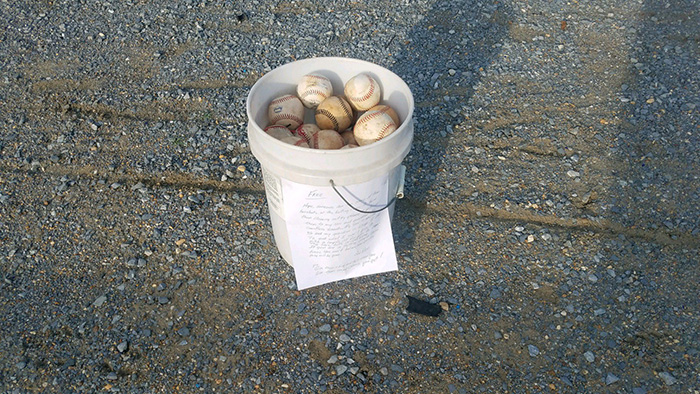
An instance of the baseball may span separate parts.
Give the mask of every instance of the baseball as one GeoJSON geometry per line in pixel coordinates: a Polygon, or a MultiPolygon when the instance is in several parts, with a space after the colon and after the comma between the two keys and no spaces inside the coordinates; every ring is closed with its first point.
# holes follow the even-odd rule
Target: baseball
{"type": "Polygon", "coordinates": [[[316,123],[320,129],[332,129],[336,131],[346,130],[352,123],[354,119],[354,117],[352,108],[346,100],[338,96],[331,96],[323,101],[316,109],[315,116],[316,123]]]}
{"type": "Polygon", "coordinates": [[[316,149],[339,149],[343,147],[344,143],[343,139],[338,132],[334,130],[325,129],[313,134],[309,142],[309,147],[316,149]]]}
{"type": "Polygon", "coordinates": [[[347,145],[352,144],[357,145],[354,135],[352,130],[346,130],[340,134],[344,141],[345,145],[347,145]]]}
{"type": "Polygon", "coordinates": [[[355,139],[360,146],[367,145],[380,140],[394,132],[396,130],[397,126],[389,115],[380,111],[369,111],[360,116],[356,123],[353,130],[355,139]]]}
{"type": "Polygon", "coordinates": [[[291,137],[286,137],[281,139],[281,141],[289,144],[301,147],[308,148],[309,148],[309,146],[307,142],[304,138],[296,136],[289,136],[291,137]]]}
{"type": "Polygon", "coordinates": [[[354,144],[348,144],[339,149],[348,149],[360,147],[358,145],[354,144]]]}
{"type": "Polygon", "coordinates": [[[387,105],[381,105],[381,104],[373,107],[368,110],[369,111],[377,110],[388,114],[396,124],[397,128],[399,127],[401,123],[397,114],[394,109],[387,105]]]}
{"type": "Polygon", "coordinates": [[[353,108],[358,111],[365,111],[373,107],[378,104],[381,98],[381,89],[377,81],[369,75],[365,73],[361,73],[350,79],[345,85],[344,92],[347,99],[353,108]]]}
{"type": "Polygon", "coordinates": [[[331,81],[324,76],[315,74],[310,74],[303,76],[297,86],[297,93],[304,106],[308,108],[315,109],[322,101],[331,96],[332,96],[333,92],[331,81]]]}
{"type": "Polygon", "coordinates": [[[310,141],[311,137],[321,129],[318,126],[312,123],[307,123],[299,126],[293,133],[296,137],[297,136],[304,138],[307,142],[310,141]]]}
{"type": "Polygon", "coordinates": [[[268,118],[271,125],[281,125],[286,127],[291,130],[296,129],[299,125],[303,123],[304,113],[304,106],[298,97],[288,94],[276,98],[269,104],[268,111],[268,118]]]}
{"type": "Polygon", "coordinates": [[[278,125],[272,125],[265,128],[264,131],[268,134],[277,139],[280,139],[292,136],[292,132],[284,126],[278,125]]]}

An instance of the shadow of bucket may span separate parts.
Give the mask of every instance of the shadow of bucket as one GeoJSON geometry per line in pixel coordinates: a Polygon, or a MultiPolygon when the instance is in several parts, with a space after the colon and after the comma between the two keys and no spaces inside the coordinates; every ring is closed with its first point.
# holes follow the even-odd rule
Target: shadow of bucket
{"type": "MultiPolygon", "coordinates": [[[[393,72],[372,63],[356,59],[327,57],[296,61],[279,67],[267,73],[254,84],[247,97],[248,137],[251,151],[261,165],[273,232],[277,248],[282,256],[290,265],[294,266],[284,212],[284,196],[281,179],[305,185],[329,187],[339,187],[355,185],[388,175],[388,205],[390,217],[393,217],[393,202],[398,193],[402,198],[405,169],[401,163],[410,150],[413,137],[413,122],[414,100],[408,85],[393,72]],[[342,95],[345,83],[360,72],[365,72],[373,76],[380,84],[382,91],[381,103],[391,106],[403,122],[396,131],[378,142],[357,148],[338,150],[322,150],[299,147],[279,141],[262,130],[268,125],[267,112],[269,103],[275,98],[284,94],[296,94],[296,85],[303,75],[312,73],[324,75],[332,81],[334,95],[342,95]]],[[[306,109],[305,122],[313,122],[314,110],[306,109]]]]}

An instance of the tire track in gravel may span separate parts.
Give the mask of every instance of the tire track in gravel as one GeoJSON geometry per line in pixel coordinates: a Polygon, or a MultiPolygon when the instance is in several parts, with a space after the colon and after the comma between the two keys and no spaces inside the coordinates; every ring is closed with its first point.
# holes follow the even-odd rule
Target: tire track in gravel
{"type": "MultiPolygon", "coordinates": [[[[458,215],[464,218],[508,222],[527,223],[546,226],[551,226],[580,231],[591,231],[602,234],[617,235],[621,234],[627,237],[638,238],[664,246],[700,248],[700,237],[679,231],[628,227],[620,223],[609,219],[569,218],[548,214],[538,214],[530,210],[512,206],[505,209],[498,209],[481,204],[467,202],[468,195],[456,196],[456,200],[466,202],[436,203],[432,201],[404,198],[400,204],[407,205],[409,209],[402,208],[399,212],[410,212],[409,215],[418,215],[439,216],[447,218],[458,215]]],[[[139,173],[117,173],[90,166],[77,167],[61,165],[49,165],[41,171],[57,178],[65,176],[79,178],[100,178],[132,187],[138,184],[153,188],[188,190],[210,190],[220,192],[235,192],[241,194],[260,196],[264,195],[265,189],[257,182],[243,180],[239,182],[221,181],[194,176],[190,174],[178,173],[143,174],[139,173]]],[[[0,161],[0,170],[5,173],[16,172],[33,172],[25,168],[0,161]]]]}

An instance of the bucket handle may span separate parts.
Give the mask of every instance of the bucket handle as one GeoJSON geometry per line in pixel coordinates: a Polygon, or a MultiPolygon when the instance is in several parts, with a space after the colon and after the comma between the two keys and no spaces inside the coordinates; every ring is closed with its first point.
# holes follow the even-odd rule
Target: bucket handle
{"type": "Polygon", "coordinates": [[[400,173],[399,184],[398,182],[397,190],[393,198],[383,207],[376,210],[368,211],[362,210],[357,208],[350,203],[340,192],[336,187],[334,182],[331,178],[330,182],[331,186],[338,196],[351,208],[356,211],[361,213],[370,214],[377,213],[389,207],[398,199],[402,199],[404,196],[404,183],[406,168],[405,166],[401,165],[399,169],[400,173]]]}

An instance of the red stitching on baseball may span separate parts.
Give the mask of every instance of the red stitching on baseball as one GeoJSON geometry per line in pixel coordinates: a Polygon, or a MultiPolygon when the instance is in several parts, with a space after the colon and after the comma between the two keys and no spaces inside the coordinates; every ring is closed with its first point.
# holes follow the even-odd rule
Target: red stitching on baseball
{"type": "Polygon", "coordinates": [[[277,114],[279,115],[275,115],[270,121],[273,123],[277,123],[280,120],[286,119],[295,121],[295,122],[299,124],[303,123],[303,120],[296,116],[297,115],[289,114],[277,114]]]}
{"type": "Polygon", "coordinates": [[[396,127],[395,126],[392,121],[391,123],[384,126],[381,130],[378,137],[375,141],[375,142],[381,140],[379,139],[383,139],[387,130],[392,126],[396,127]]]}
{"type": "MultiPolygon", "coordinates": [[[[339,127],[338,121],[332,113],[325,109],[319,109],[321,110],[317,110],[317,114],[320,114],[326,116],[333,124],[336,131],[339,127]]],[[[318,134],[317,132],[315,135],[318,134]]]]}
{"type": "Polygon", "coordinates": [[[353,119],[352,118],[351,108],[347,108],[346,105],[347,103],[349,107],[349,105],[346,101],[339,98],[340,104],[346,115],[349,119],[353,119]]]}
{"type": "Polygon", "coordinates": [[[317,133],[313,135],[311,141],[310,139],[311,147],[317,149],[318,147],[318,134],[320,133],[317,133]]]}
{"type": "MultiPolygon", "coordinates": [[[[374,112],[366,113],[357,121],[356,125],[362,124],[384,113],[380,111],[376,111],[374,112]]],[[[393,124],[393,119],[392,122],[393,124]]]]}
{"type": "Polygon", "coordinates": [[[306,90],[302,95],[301,97],[304,98],[311,94],[317,94],[323,97],[324,99],[328,97],[323,91],[316,89],[309,89],[311,90],[306,90]]]}
{"type": "Polygon", "coordinates": [[[280,103],[287,101],[291,99],[297,98],[296,96],[292,95],[286,95],[272,101],[270,104],[271,105],[277,104],[280,103]]]}
{"type": "Polygon", "coordinates": [[[351,97],[352,101],[358,102],[362,102],[368,100],[373,94],[375,89],[374,82],[373,78],[372,78],[368,76],[369,81],[370,85],[368,93],[363,96],[357,97],[351,97]]]}

